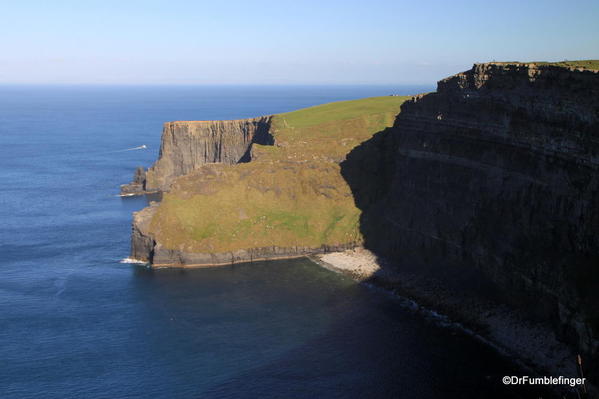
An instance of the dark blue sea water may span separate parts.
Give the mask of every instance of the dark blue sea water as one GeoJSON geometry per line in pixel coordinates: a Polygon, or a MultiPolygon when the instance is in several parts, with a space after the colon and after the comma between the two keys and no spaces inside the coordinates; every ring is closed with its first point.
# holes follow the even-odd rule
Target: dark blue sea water
{"type": "Polygon", "coordinates": [[[512,395],[499,384],[499,377],[513,368],[490,350],[460,333],[439,327],[402,308],[400,302],[302,259],[196,270],[151,270],[142,266],[118,263],[128,255],[131,213],[146,205],[146,198],[118,198],[118,185],[129,181],[136,165],[149,166],[157,155],[162,123],[170,120],[241,118],[286,111],[326,102],[368,96],[429,91],[431,87],[72,87],[4,87],[0,88],[0,398],[405,398],[504,397],[512,395]],[[146,143],[148,150],[122,151],[146,143]]]}

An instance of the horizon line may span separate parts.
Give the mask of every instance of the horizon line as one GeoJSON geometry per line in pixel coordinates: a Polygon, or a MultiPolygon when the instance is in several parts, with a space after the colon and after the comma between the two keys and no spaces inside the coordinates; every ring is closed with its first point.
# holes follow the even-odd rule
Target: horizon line
{"type": "Polygon", "coordinates": [[[258,87],[287,87],[291,86],[302,87],[322,87],[367,86],[426,86],[437,85],[436,79],[434,82],[402,83],[397,82],[381,83],[110,83],[78,82],[74,83],[68,82],[0,82],[0,86],[102,86],[106,87],[115,86],[139,87],[146,86],[163,86],[196,87],[235,86],[258,87]]]}

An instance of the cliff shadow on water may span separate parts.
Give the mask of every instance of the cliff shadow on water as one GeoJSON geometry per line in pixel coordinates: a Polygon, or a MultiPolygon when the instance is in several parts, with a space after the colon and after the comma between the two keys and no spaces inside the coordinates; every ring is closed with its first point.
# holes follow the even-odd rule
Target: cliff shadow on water
{"type": "Polygon", "coordinates": [[[380,258],[381,269],[371,279],[455,318],[536,369],[576,376],[576,354],[581,353],[588,376],[597,381],[599,313],[599,242],[595,232],[599,222],[598,137],[599,133],[598,72],[563,68],[547,65],[476,64],[473,69],[440,81],[437,92],[415,97],[404,104],[392,127],[382,131],[352,150],[341,165],[341,173],[351,188],[356,205],[361,210],[360,227],[365,246],[380,258]]]}

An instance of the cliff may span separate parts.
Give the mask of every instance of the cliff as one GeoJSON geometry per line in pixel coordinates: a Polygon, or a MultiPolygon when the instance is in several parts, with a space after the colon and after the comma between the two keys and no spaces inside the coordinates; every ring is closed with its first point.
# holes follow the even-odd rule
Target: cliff
{"type": "MultiPolygon", "coordinates": [[[[436,92],[409,98],[385,97],[329,104],[247,122],[180,122],[164,127],[160,160],[145,174],[138,170],[135,181],[147,191],[168,189],[161,202],[134,215],[131,257],[162,266],[203,266],[304,255],[364,245],[379,257],[381,267],[368,280],[386,286],[454,318],[531,365],[571,376],[574,354],[581,353],[586,364],[599,362],[599,239],[595,232],[599,222],[599,71],[587,68],[591,63],[486,63],[440,81],[436,92]],[[571,345],[568,350],[556,338],[571,345]]],[[[599,370],[586,367],[596,382],[599,370]]]]}
{"type": "MultiPolygon", "coordinates": [[[[449,298],[467,298],[472,312],[485,301],[506,304],[525,313],[525,318],[547,324],[587,360],[598,360],[599,340],[599,217],[599,71],[547,64],[488,63],[474,65],[473,69],[439,81],[437,92],[418,96],[405,103],[392,128],[385,130],[352,151],[342,166],[342,172],[352,188],[356,203],[361,210],[360,224],[365,246],[393,263],[392,268],[419,277],[438,289],[435,296],[449,298]]],[[[463,301],[452,309],[459,313],[464,306],[463,301]]],[[[419,290],[409,292],[418,299],[419,290]]],[[[546,348],[539,355],[545,356],[550,350],[546,348]]]]}
{"type": "Polygon", "coordinates": [[[179,121],[165,123],[161,139],[159,158],[156,163],[145,172],[137,170],[132,183],[121,186],[121,195],[142,194],[146,192],[168,191],[172,182],[176,177],[184,175],[208,163],[218,163],[233,164],[241,162],[248,162],[251,158],[251,146],[255,143],[270,146],[273,142],[269,132],[271,116],[240,120],[218,121],[179,121]]]}

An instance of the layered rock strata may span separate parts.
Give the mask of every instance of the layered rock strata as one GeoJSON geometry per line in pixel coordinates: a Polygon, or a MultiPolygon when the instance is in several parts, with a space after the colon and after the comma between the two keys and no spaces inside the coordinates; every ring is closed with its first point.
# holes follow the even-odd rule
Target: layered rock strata
{"type": "Polygon", "coordinates": [[[472,69],[440,81],[437,92],[419,96],[405,103],[393,126],[355,149],[341,167],[362,212],[361,227],[367,248],[393,262],[395,268],[421,277],[456,297],[466,295],[472,303],[493,300],[524,311],[528,318],[550,324],[560,337],[589,359],[597,360],[599,347],[599,125],[599,71],[545,65],[488,63],[475,65],[472,69]]]}

